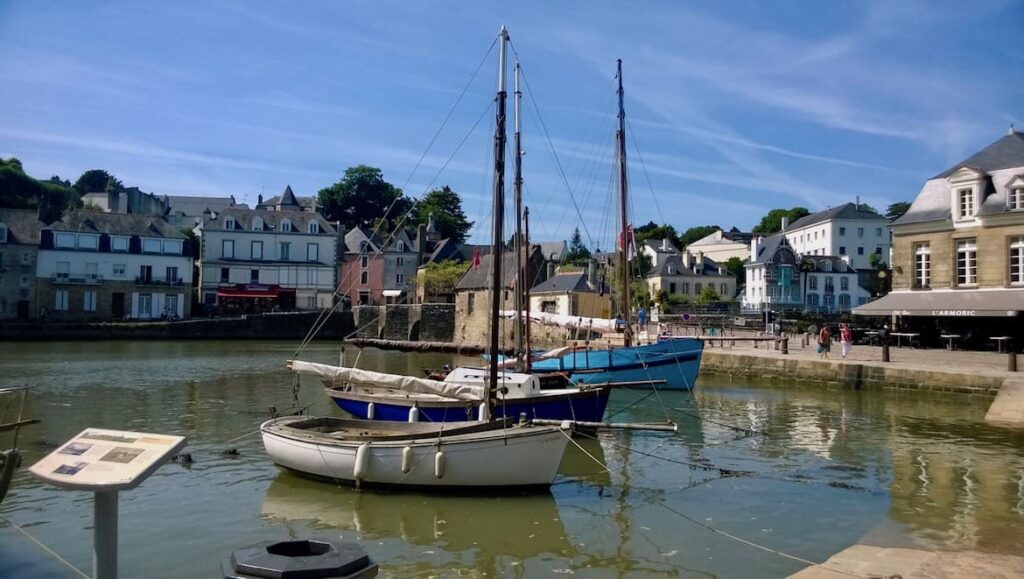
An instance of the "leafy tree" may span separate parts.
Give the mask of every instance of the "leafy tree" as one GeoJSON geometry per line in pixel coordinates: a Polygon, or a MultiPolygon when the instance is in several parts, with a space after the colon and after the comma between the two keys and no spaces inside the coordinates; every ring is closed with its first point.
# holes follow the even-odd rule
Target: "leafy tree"
{"type": "Polygon", "coordinates": [[[324,208],[324,216],[331,221],[339,221],[348,230],[357,226],[372,227],[385,219],[390,227],[394,225],[412,208],[412,201],[404,196],[401,190],[384,180],[380,169],[364,165],[347,168],[342,179],[329,187],[322,189],[318,192],[318,205],[324,208]]]}
{"type": "Polygon", "coordinates": [[[646,224],[634,229],[634,235],[639,249],[643,242],[649,239],[660,239],[669,238],[672,243],[678,247],[681,247],[678,234],[674,227],[670,225],[661,225],[655,224],[652,220],[646,224]]]}
{"type": "Polygon", "coordinates": [[[873,269],[878,270],[886,269],[887,265],[885,261],[883,261],[882,256],[876,253],[871,253],[868,258],[869,264],[873,269]]]}
{"type": "Polygon", "coordinates": [[[61,184],[48,181],[39,182],[40,190],[40,206],[39,217],[41,221],[48,224],[58,220],[66,213],[80,207],[81,202],[76,191],[61,184]]]}
{"type": "Polygon", "coordinates": [[[705,285],[700,293],[694,298],[694,303],[698,305],[708,305],[719,301],[719,296],[712,284],[705,285]]]}
{"type": "Polygon", "coordinates": [[[457,243],[464,243],[474,223],[469,221],[463,211],[460,196],[447,185],[442,188],[433,190],[424,195],[416,205],[413,220],[415,224],[427,224],[432,214],[437,230],[443,238],[451,238],[457,243]]]}
{"type": "Polygon", "coordinates": [[[60,218],[67,209],[78,207],[78,198],[74,191],[66,186],[59,180],[38,181],[24,173],[21,162],[15,158],[4,160],[0,159],[0,206],[11,208],[38,209],[42,221],[50,223],[60,218]]]}
{"type": "Polygon", "coordinates": [[[589,250],[583,242],[578,226],[574,231],[570,239],[566,261],[573,264],[583,264],[590,258],[591,254],[589,250]]]}
{"type": "Polygon", "coordinates": [[[901,201],[889,205],[884,216],[891,220],[896,220],[909,210],[911,203],[901,201]]]}
{"type": "Polygon", "coordinates": [[[721,229],[718,225],[704,225],[688,228],[679,238],[679,248],[681,249],[700,239],[712,234],[721,229]]]}
{"type": "Polygon", "coordinates": [[[745,261],[741,258],[737,257],[730,257],[724,264],[729,274],[735,278],[737,283],[737,288],[745,284],[745,269],[744,265],[745,261]]]}
{"type": "Polygon", "coordinates": [[[789,222],[792,223],[801,218],[810,214],[809,210],[803,207],[796,207],[789,209],[778,208],[770,210],[752,230],[753,233],[764,235],[775,233],[781,231],[781,223],[784,216],[789,218],[789,222]]]}
{"type": "Polygon", "coordinates": [[[439,263],[431,262],[417,274],[417,284],[424,289],[425,301],[430,302],[430,298],[437,296],[445,296],[454,294],[454,289],[457,282],[463,276],[470,266],[470,262],[460,263],[451,260],[447,260],[439,263]]]}
{"type": "Polygon", "coordinates": [[[106,171],[101,169],[93,169],[84,172],[72,187],[78,192],[79,196],[92,192],[101,192],[108,191],[108,184],[110,184],[112,179],[118,184],[121,183],[106,171]]]}
{"type": "Polygon", "coordinates": [[[872,206],[866,203],[862,203],[857,206],[859,211],[870,212],[870,213],[879,214],[879,212],[872,206]]]}

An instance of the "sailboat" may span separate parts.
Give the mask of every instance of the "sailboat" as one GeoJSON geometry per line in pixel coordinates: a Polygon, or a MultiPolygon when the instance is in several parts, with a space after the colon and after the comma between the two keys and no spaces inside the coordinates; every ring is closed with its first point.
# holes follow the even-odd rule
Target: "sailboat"
{"type": "MultiPolygon", "coordinates": [[[[488,381],[485,370],[470,368],[457,368],[446,375],[443,380],[420,388],[415,392],[392,386],[367,388],[350,379],[350,372],[342,376],[329,372],[310,371],[324,379],[328,394],[342,410],[358,418],[378,420],[399,420],[439,422],[473,421],[481,419],[480,406],[446,394],[446,390],[459,385],[481,387],[488,381]]],[[[494,409],[495,417],[526,418],[533,420],[569,420],[582,423],[602,422],[611,389],[603,385],[573,384],[564,374],[529,372],[529,367],[523,364],[512,365],[512,371],[506,371],[508,364],[501,364],[500,382],[505,385],[498,393],[498,403],[494,409]]],[[[515,65],[514,108],[515,115],[514,152],[514,184],[516,215],[515,250],[516,260],[516,296],[520,304],[528,304],[528,260],[523,259],[524,232],[522,226],[528,213],[522,207],[522,180],[520,67],[517,60],[515,65]]],[[[517,351],[528,349],[528,330],[518,318],[515,327],[517,351]]],[[[503,271],[501,245],[494,245],[493,275],[498,285],[503,271]]],[[[497,326],[498,310],[493,319],[492,332],[497,326]]],[[[500,206],[496,203],[495,208],[504,211],[503,200],[500,206]]],[[[497,351],[497,343],[493,342],[490,351],[497,351]]],[[[528,247],[528,220],[525,240],[528,247]]]]}
{"type": "MultiPolygon", "coordinates": [[[[266,452],[276,464],[305,474],[358,485],[379,485],[441,489],[551,486],[569,440],[570,422],[557,426],[536,426],[525,420],[496,419],[500,393],[530,382],[534,377],[499,371],[496,356],[487,371],[460,372],[462,378],[438,381],[294,360],[288,362],[291,370],[351,383],[368,390],[393,389],[414,395],[433,394],[453,397],[462,404],[480,405],[477,423],[371,421],[333,418],[286,417],[269,420],[260,426],[266,452]]],[[[502,208],[504,201],[505,106],[507,31],[503,26],[499,36],[499,69],[494,146],[494,205],[493,248],[496,262],[491,295],[492,325],[489,344],[492,352],[498,352],[498,314],[501,289],[502,208]]]]}
{"type": "Polygon", "coordinates": [[[635,346],[630,321],[629,271],[631,228],[628,221],[628,178],[626,161],[624,91],[621,59],[617,62],[618,96],[618,126],[616,134],[619,179],[621,230],[619,235],[618,264],[621,287],[619,307],[622,321],[574,316],[557,316],[540,312],[527,312],[531,321],[611,334],[621,325],[623,346],[597,350],[589,346],[571,348],[565,353],[551,352],[530,363],[533,372],[557,372],[567,374],[575,384],[618,385],[639,388],[650,387],[671,390],[693,390],[698,373],[704,342],[696,338],[678,337],[635,346]]]}

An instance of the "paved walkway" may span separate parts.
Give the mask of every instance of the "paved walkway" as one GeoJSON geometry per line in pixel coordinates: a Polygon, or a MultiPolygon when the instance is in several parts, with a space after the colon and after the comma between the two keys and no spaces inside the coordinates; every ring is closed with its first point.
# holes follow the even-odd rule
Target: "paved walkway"
{"type": "Polygon", "coordinates": [[[833,556],[823,564],[811,566],[791,575],[791,579],[848,579],[852,577],[875,578],[958,578],[978,577],[1011,579],[1024,576],[1024,558],[1015,556],[976,552],[926,551],[912,549],[876,547],[865,545],[854,545],[833,556]]]}

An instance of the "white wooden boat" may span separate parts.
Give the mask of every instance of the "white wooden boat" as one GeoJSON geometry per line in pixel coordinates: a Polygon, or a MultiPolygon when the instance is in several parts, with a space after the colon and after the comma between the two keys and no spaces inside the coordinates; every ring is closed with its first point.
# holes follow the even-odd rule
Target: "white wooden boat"
{"type": "Polygon", "coordinates": [[[450,424],[372,421],[332,418],[285,417],[269,420],[261,425],[262,439],[267,452],[276,464],[304,474],[356,485],[450,488],[548,487],[553,481],[569,440],[569,424],[559,427],[514,424],[510,421],[479,422],[456,427],[450,424]]]}

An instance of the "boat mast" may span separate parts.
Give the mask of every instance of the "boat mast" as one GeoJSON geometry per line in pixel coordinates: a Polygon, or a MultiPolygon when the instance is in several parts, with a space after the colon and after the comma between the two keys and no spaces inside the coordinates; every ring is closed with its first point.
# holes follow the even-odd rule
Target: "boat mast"
{"type": "Polygon", "coordinates": [[[622,59],[617,60],[618,95],[619,113],[618,117],[619,125],[617,132],[617,154],[619,166],[620,196],[621,231],[620,266],[622,290],[622,313],[625,324],[624,335],[624,345],[628,347],[631,343],[629,271],[629,245],[631,240],[628,231],[627,199],[628,191],[625,136],[624,94],[622,76],[622,59]]]}
{"type": "MultiPolygon", "coordinates": [[[[528,307],[528,302],[525,302],[524,296],[529,284],[523,274],[524,270],[523,265],[523,231],[522,224],[523,216],[522,191],[521,115],[520,64],[517,58],[514,67],[514,123],[515,127],[514,138],[514,158],[515,162],[514,175],[514,191],[516,218],[516,242],[514,246],[516,253],[515,313],[516,371],[522,371],[524,367],[523,356],[529,357],[529,353],[524,350],[525,330],[524,331],[523,309],[528,307]]],[[[529,250],[528,243],[525,248],[529,250]]]]}
{"type": "Polygon", "coordinates": [[[489,382],[486,402],[489,417],[493,417],[497,401],[498,379],[499,329],[499,315],[501,302],[502,282],[503,222],[506,125],[506,45],[509,37],[506,28],[502,26],[499,36],[499,57],[498,88],[496,98],[496,127],[494,142],[493,212],[492,261],[492,278],[491,289],[489,382]]]}
{"type": "Polygon", "coordinates": [[[523,211],[524,241],[526,248],[526,254],[524,259],[523,272],[524,287],[523,300],[526,312],[524,329],[525,337],[525,347],[524,372],[530,372],[532,364],[531,359],[531,325],[529,316],[530,306],[530,282],[531,278],[529,257],[530,255],[529,210],[526,206],[523,211]]]}

